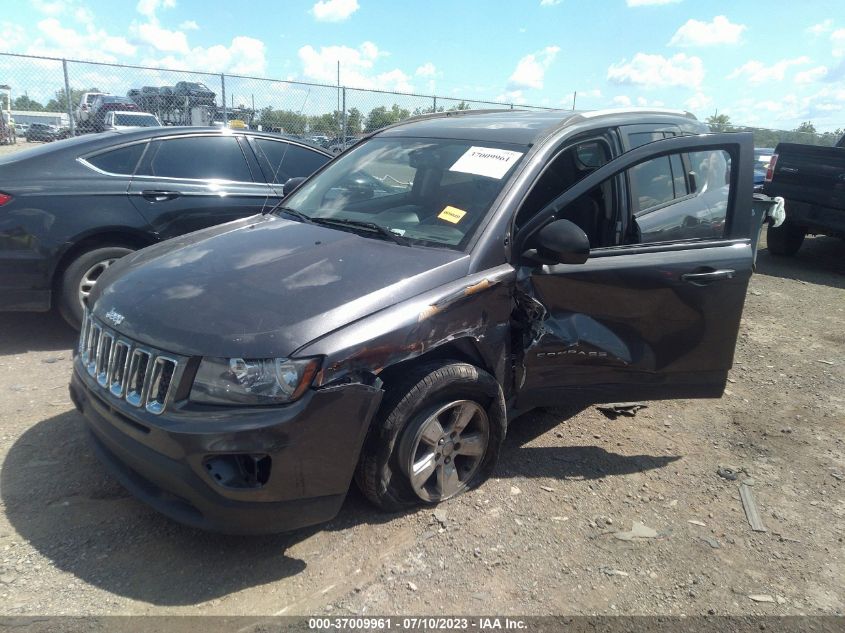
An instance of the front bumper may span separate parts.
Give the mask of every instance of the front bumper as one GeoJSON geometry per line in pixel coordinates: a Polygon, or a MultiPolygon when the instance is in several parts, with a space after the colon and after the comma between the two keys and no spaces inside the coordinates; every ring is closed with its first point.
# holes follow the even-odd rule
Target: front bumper
{"type": "Polygon", "coordinates": [[[185,408],[151,417],[104,392],[85,371],[77,357],[70,387],[72,400],[86,420],[97,456],[124,486],[139,499],[176,521],[206,530],[243,534],[277,533],[323,522],[335,517],[347,493],[369,423],[381,400],[381,390],[362,384],[351,384],[311,391],[291,405],[251,409],[185,408]],[[217,480],[208,463],[240,455],[258,455],[270,458],[269,476],[259,486],[227,485],[217,480]]]}

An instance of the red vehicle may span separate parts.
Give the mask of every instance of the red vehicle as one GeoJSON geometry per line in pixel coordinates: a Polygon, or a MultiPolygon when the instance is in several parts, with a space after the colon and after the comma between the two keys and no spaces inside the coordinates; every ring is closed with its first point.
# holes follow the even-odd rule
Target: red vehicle
{"type": "Polygon", "coordinates": [[[104,131],[104,124],[106,113],[113,110],[128,111],[140,111],[140,108],[130,98],[126,97],[111,95],[100,95],[95,99],[90,108],[90,113],[89,122],[96,131],[104,131]]]}

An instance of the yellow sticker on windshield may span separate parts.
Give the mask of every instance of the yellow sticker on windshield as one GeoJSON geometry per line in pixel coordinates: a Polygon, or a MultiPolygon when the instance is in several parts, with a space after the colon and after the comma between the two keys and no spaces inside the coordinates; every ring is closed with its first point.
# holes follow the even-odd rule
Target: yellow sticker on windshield
{"type": "Polygon", "coordinates": [[[461,221],[467,212],[452,206],[446,206],[437,217],[442,220],[455,224],[461,221]]]}

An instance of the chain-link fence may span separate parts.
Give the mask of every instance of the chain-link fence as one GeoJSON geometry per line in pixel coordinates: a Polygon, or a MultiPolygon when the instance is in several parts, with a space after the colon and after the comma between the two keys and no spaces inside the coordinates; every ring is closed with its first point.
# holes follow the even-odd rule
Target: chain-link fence
{"type": "Polygon", "coordinates": [[[824,146],[834,146],[845,133],[845,129],[838,129],[833,131],[823,132],[802,129],[806,124],[794,130],[785,130],[737,125],[718,125],[711,125],[712,131],[737,132],[752,132],[754,139],[754,147],[759,148],[775,148],[779,142],[785,142],[824,146]]]}
{"type": "Polygon", "coordinates": [[[137,111],[155,114],[163,125],[177,125],[246,127],[297,136],[338,151],[365,133],[416,115],[438,111],[491,108],[513,108],[514,104],[479,100],[393,92],[225,74],[135,66],[0,53],[0,107],[22,130],[30,123],[43,123],[59,128],[59,134],[72,135],[101,130],[119,116],[108,112],[137,111]]]}
{"type": "MultiPolygon", "coordinates": [[[[9,142],[17,131],[19,137],[28,123],[40,123],[56,126],[58,136],[83,133],[105,128],[109,111],[136,110],[155,114],[164,125],[223,125],[279,132],[304,138],[337,152],[365,133],[419,114],[452,110],[495,108],[552,109],[520,104],[362,89],[341,86],[182,70],[177,70],[0,53],[0,142],[9,142]],[[106,93],[98,102],[97,93],[106,93]]],[[[755,146],[772,148],[782,141],[834,146],[843,131],[818,133],[806,124],[792,131],[732,125],[722,120],[712,127],[717,131],[750,131],[754,133],[755,146]]]]}

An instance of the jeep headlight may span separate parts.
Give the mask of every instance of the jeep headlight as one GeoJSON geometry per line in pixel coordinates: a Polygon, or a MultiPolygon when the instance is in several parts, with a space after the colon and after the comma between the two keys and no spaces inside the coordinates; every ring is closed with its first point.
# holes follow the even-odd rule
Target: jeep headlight
{"type": "Polygon", "coordinates": [[[310,385],[319,368],[320,360],[316,358],[298,359],[276,358],[267,359],[221,358],[203,358],[194,380],[189,400],[198,403],[232,405],[236,404],[257,405],[279,404],[291,402],[299,398],[310,385]]]}

